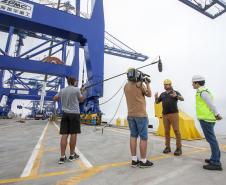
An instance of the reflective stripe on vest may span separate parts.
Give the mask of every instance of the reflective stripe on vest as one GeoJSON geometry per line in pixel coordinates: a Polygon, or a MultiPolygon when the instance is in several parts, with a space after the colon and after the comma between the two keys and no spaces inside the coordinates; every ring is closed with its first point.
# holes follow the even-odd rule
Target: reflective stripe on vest
{"type": "Polygon", "coordinates": [[[209,122],[216,122],[216,119],[214,114],[206,103],[201,96],[202,92],[206,91],[210,96],[213,101],[213,97],[212,95],[208,90],[207,88],[203,87],[202,87],[198,89],[196,95],[196,110],[197,116],[199,120],[203,120],[209,122]]]}

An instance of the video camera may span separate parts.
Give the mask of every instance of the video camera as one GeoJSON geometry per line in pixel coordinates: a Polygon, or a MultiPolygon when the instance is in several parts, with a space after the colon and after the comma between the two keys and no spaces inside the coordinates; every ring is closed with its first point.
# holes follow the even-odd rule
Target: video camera
{"type": "Polygon", "coordinates": [[[150,78],[147,77],[151,77],[150,76],[136,69],[132,68],[133,69],[129,69],[127,73],[127,77],[129,81],[138,82],[146,82],[150,83],[151,82],[150,78]]]}

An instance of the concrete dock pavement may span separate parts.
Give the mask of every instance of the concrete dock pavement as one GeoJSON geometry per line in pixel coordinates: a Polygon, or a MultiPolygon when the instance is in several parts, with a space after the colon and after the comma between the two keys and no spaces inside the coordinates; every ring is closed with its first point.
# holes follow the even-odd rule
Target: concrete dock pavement
{"type": "MultiPolygon", "coordinates": [[[[226,177],[224,171],[220,172],[216,171],[208,171],[201,169],[204,163],[204,159],[209,157],[210,152],[209,147],[205,140],[189,141],[183,141],[183,155],[179,157],[175,157],[173,153],[165,155],[161,153],[164,147],[164,139],[149,132],[148,151],[148,158],[154,162],[154,166],[148,169],[132,168],[130,166],[129,135],[129,130],[125,129],[109,128],[105,128],[102,135],[101,127],[96,129],[92,126],[82,125],[82,133],[78,137],[78,149],[84,158],[72,162],[67,161],[65,164],[60,165],[57,163],[60,155],[59,147],[60,137],[58,130],[59,124],[49,123],[47,127],[47,121],[27,121],[19,124],[12,120],[6,120],[11,123],[3,123],[1,119],[0,124],[0,184],[33,185],[56,185],[72,185],[76,184],[85,185],[114,185],[118,184],[129,185],[161,185],[165,184],[174,185],[188,185],[192,184],[207,185],[211,184],[221,185],[225,184],[226,177]],[[32,170],[28,176],[20,177],[31,156],[45,128],[46,129],[38,151],[31,168],[32,170]],[[87,162],[83,162],[85,158],[92,166],[87,166],[87,162]]],[[[223,136],[219,138],[222,151],[222,159],[223,167],[226,171],[226,137],[223,136]]],[[[175,150],[175,140],[172,138],[172,149],[175,150]]]]}
{"type": "Polygon", "coordinates": [[[37,142],[45,126],[45,123],[39,122],[29,121],[29,124],[25,123],[19,123],[14,120],[1,120],[0,123],[0,175],[0,179],[5,178],[11,178],[20,177],[27,162],[31,154],[33,149],[37,142]]]}

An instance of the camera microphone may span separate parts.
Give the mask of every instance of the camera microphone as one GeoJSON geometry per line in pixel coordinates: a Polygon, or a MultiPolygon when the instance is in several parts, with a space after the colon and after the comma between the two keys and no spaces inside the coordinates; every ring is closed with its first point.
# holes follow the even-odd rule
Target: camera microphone
{"type": "Polygon", "coordinates": [[[159,55],[158,68],[159,72],[162,72],[163,68],[160,56],[159,55]]]}

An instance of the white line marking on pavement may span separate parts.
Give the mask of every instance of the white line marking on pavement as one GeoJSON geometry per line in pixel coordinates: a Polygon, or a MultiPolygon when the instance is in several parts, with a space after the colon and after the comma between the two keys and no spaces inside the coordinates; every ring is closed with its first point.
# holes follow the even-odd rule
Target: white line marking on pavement
{"type": "Polygon", "coordinates": [[[45,127],[43,131],[41,136],[40,137],[38,142],[32,152],[32,154],[29,159],[20,177],[26,177],[30,175],[32,168],[34,164],[34,162],[36,158],[41,145],[43,139],[46,132],[47,128],[49,124],[49,122],[48,122],[45,127]]]}
{"type": "MultiPolygon", "coordinates": [[[[87,168],[92,168],[93,166],[88,160],[80,151],[76,146],[75,151],[79,156],[79,157],[84,164],[87,168]]],[[[53,122],[57,129],[60,130],[59,126],[54,122],[53,122]]]]}
{"type": "Polygon", "coordinates": [[[92,168],[93,166],[87,159],[80,151],[76,146],[75,151],[79,156],[79,157],[84,164],[87,168],[92,168]]]}

